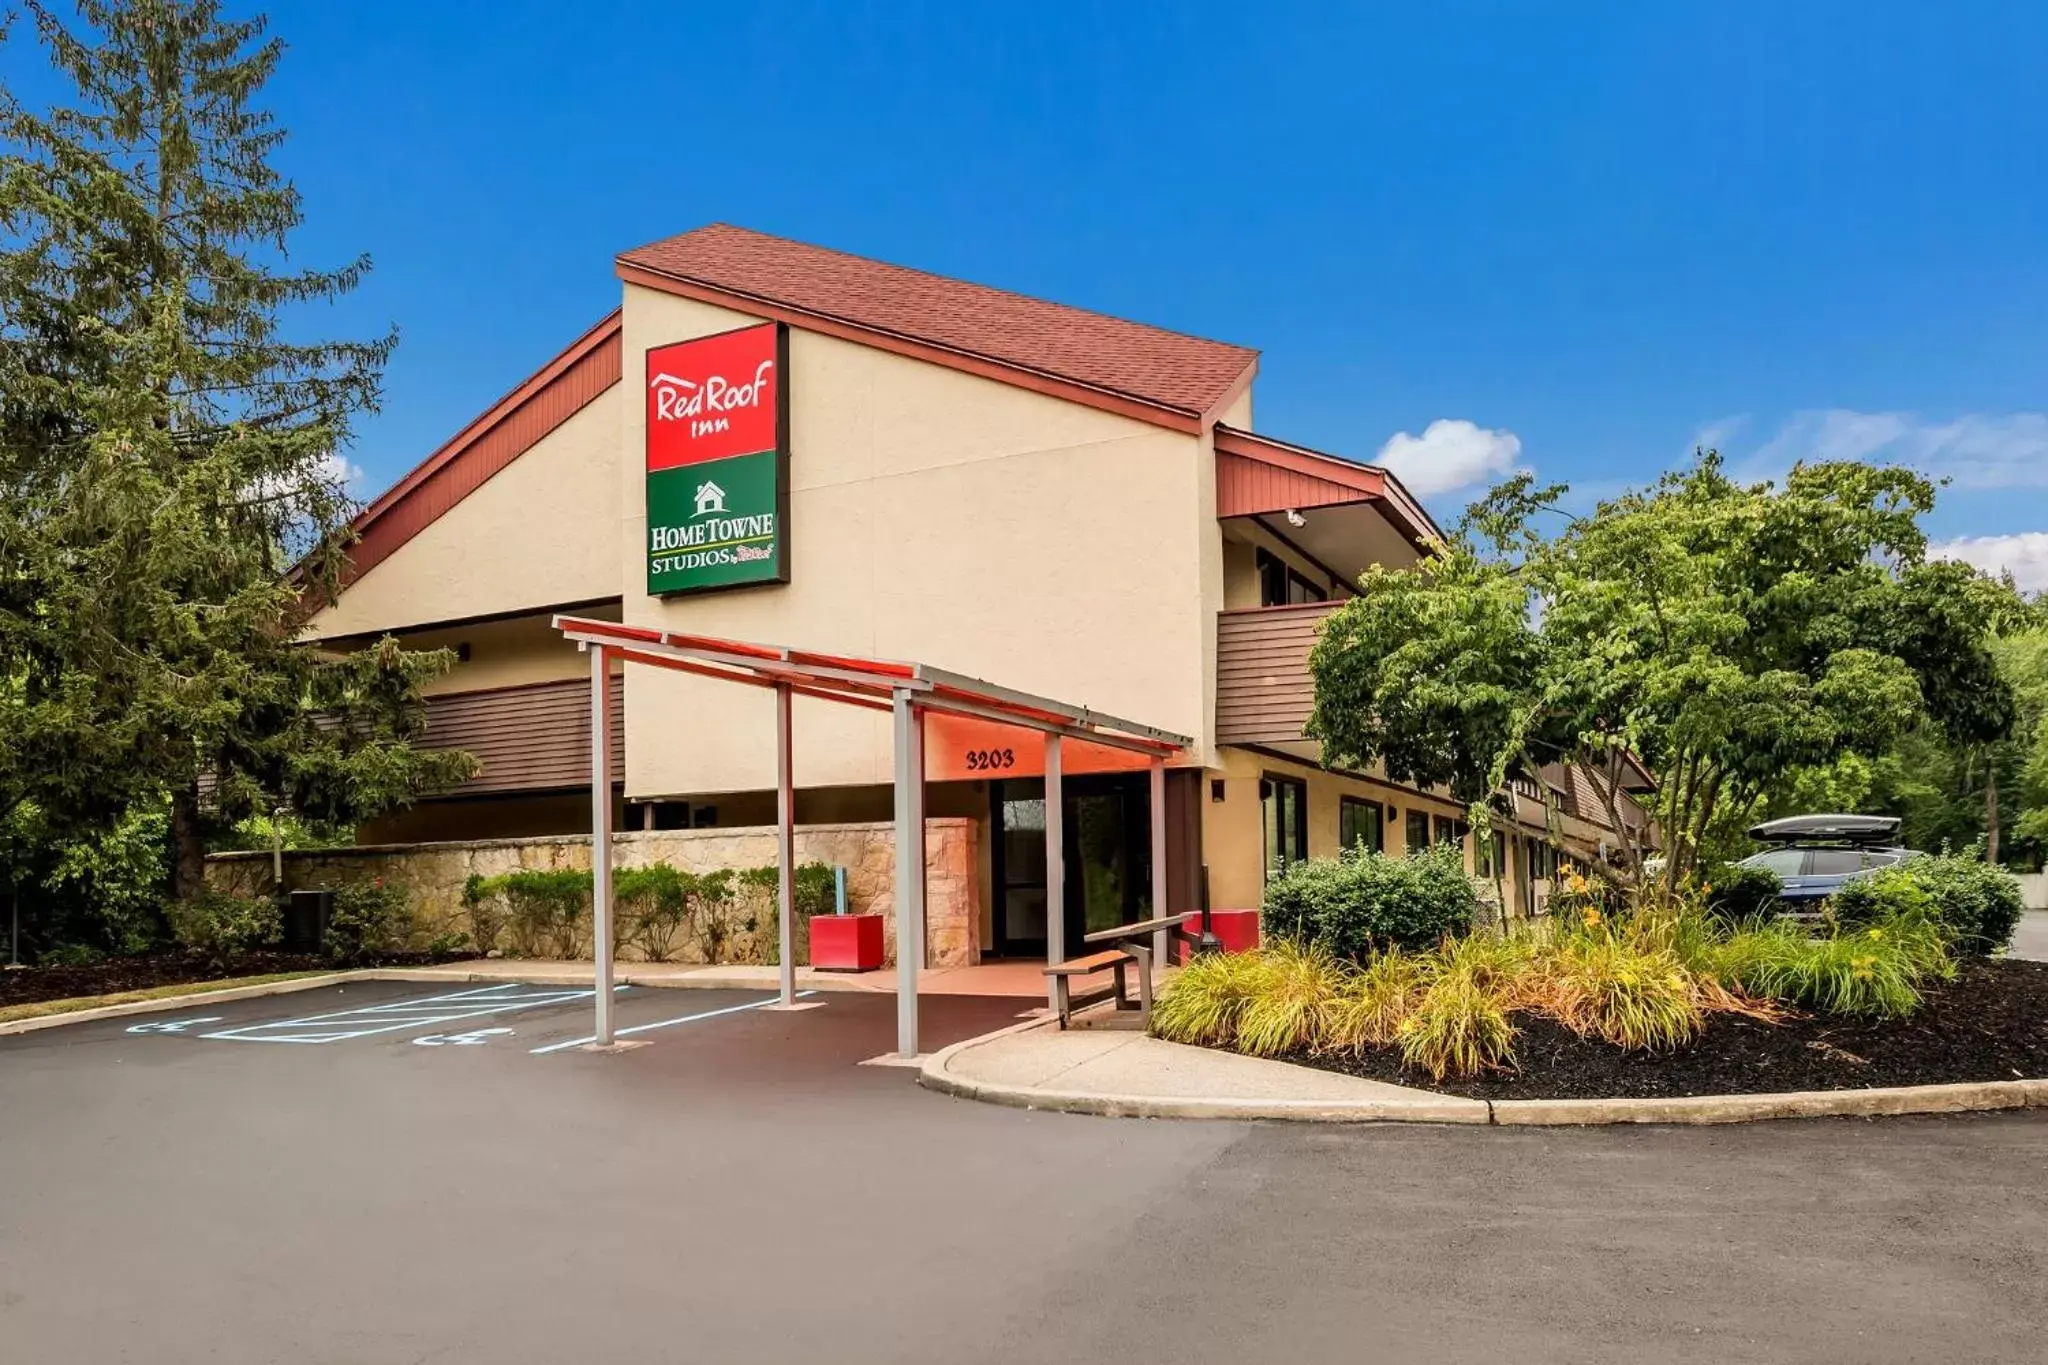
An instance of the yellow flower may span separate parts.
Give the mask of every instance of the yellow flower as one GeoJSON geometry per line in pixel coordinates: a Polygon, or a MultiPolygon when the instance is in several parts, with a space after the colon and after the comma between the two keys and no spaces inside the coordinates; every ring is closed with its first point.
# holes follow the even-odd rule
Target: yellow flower
{"type": "Polygon", "coordinates": [[[1711,883],[1702,883],[1702,895],[1710,895],[1713,891],[1713,887],[1711,883]]]}
{"type": "Polygon", "coordinates": [[[1586,927],[1591,928],[1597,926],[1601,921],[1601,916],[1597,908],[1589,907],[1583,913],[1583,921],[1586,927]]]}
{"type": "Polygon", "coordinates": [[[1881,928],[1877,927],[1873,927],[1868,930],[1867,937],[1874,942],[1883,938],[1883,932],[1881,928]]]}

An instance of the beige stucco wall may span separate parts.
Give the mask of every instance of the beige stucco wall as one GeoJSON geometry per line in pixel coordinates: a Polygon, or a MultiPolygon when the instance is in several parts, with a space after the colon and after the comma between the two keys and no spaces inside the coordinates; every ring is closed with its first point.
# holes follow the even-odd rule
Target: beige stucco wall
{"type": "Polygon", "coordinates": [[[1375,801],[1387,808],[1385,852],[1395,855],[1405,852],[1405,813],[1417,808],[1435,815],[1462,817],[1462,808],[1450,800],[1428,796],[1384,782],[1321,770],[1311,764],[1228,746],[1221,753],[1225,800],[1203,802],[1203,853],[1210,870],[1212,903],[1219,908],[1255,908],[1262,902],[1264,883],[1264,840],[1259,789],[1260,778],[1267,773],[1303,779],[1307,785],[1308,854],[1312,857],[1333,856],[1340,852],[1340,799],[1346,795],[1375,801]]]}
{"type": "Polygon", "coordinates": [[[619,481],[611,475],[619,458],[619,414],[630,384],[610,388],[360,578],[308,625],[310,639],[356,635],[618,595],[619,591],[619,481]]]}
{"type": "MultiPolygon", "coordinates": [[[[1213,468],[1197,438],[799,329],[791,336],[791,584],[661,600],[644,594],[644,403],[622,406],[618,492],[624,522],[613,544],[628,622],[862,655],[917,660],[1188,734],[1207,733],[1214,609],[1221,595],[1220,547],[1214,547],[1213,468]]],[[[767,787],[774,773],[771,694],[640,668],[627,670],[628,796],[767,787]]],[[[873,784],[892,779],[888,717],[800,698],[795,720],[800,785],[873,784]]],[[[646,348],[745,325],[745,316],[628,285],[623,314],[624,372],[636,397],[646,348]]]]}

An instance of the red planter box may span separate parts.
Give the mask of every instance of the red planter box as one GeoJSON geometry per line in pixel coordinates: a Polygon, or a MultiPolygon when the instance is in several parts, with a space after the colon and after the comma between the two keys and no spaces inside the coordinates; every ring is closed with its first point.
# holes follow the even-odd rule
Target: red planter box
{"type": "MultiPolygon", "coordinates": [[[[1225,952],[1238,953],[1255,950],[1260,944],[1259,914],[1257,910],[1243,909],[1221,910],[1214,909],[1210,912],[1211,928],[1225,952]]],[[[1185,932],[1198,936],[1201,932],[1201,921],[1198,917],[1184,925],[1185,932]]],[[[1182,957],[1183,962],[1190,951],[1184,947],[1182,957]]]]}
{"type": "Polygon", "coordinates": [[[877,914],[815,916],[809,920],[811,966],[818,969],[844,971],[868,971],[880,969],[884,963],[883,915],[877,914]]]}

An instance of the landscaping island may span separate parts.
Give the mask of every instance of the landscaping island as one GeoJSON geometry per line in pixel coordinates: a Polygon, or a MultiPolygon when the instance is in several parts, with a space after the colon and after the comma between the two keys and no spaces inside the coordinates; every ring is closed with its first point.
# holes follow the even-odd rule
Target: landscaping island
{"type": "Polygon", "coordinates": [[[1629,1051],[1540,1016],[1516,1017],[1518,1070],[1438,1081],[1403,1064],[1398,1051],[1323,1053],[1299,1050],[1280,1055],[1287,1062],[1475,1099],[1501,1100],[1683,1097],[1720,1094],[1754,1094],[2048,1078],[2048,963],[2011,960],[1970,960],[1959,963],[1956,981],[1927,988],[1922,1010],[1899,1019],[1794,1014],[1774,1025],[1738,1015],[1715,1015],[1692,1042],[1660,1052],[1629,1051]]]}
{"type": "Polygon", "coordinates": [[[1816,914],[1782,914],[1770,887],[1734,868],[1717,868],[1721,884],[1669,888],[1625,883],[1601,869],[1566,870],[1541,917],[1478,925],[1476,889],[1446,850],[1390,859],[1364,849],[1291,867],[1269,884],[1265,910],[1274,941],[1254,953],[1198,955],[1162,995],[1150,1022],[1158,1037],[1478,1100],[1654,1099],[1875,1089],[2048,1079],[2048,965],[2002,956],[2021,909],[2016,883],[1973,853],[1918,858],[1846,885],[1816,914]]]}

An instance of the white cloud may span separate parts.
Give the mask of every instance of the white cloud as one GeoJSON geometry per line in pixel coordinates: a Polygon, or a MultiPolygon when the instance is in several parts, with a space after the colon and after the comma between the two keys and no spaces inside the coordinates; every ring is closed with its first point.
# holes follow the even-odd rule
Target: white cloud
{"type": "Polygon", "coordinates": [[[1438,419],[1430,423],[1418,438],[1403,430],[1390,437],[1380,449],[1377,462],[1393,471],[1413,494],[1422,497],[1474,486],[1491,480],[1512,470],[1522,448],[1519,438],[1509,431],[1484,428],[1464,419],[1438,419]]]}
{"type": "Polygon", "coordinates": [[[1752,478],[1779,476],[1796,461],[1858,460],[1903,464],[1931,477],[1949,479],[1956,489],[2048,487],[2048,413],[1967,414],[1947,422],[1932,422],[1904,412],[1863,413],[1845,408],[1797,412],[1769,439],[1740,462],[1737,472],[1752,478]]]}
{"type": "Polygon", "coordinates": [[[365,471],[339,454],[330,454],[320,458],[317,464],[317,474],[321,479],[335,481],[347,488],[354,489],[365,478],[365,471]]]}
{"type": "Polygon", "coordinates": [[[2048,592],[2048,530],[1995,536],[1970,536],[1931,545],[1928,552],[1932,557],[1965,561],[1994,575],[2009,570],[2021,592],[2048,592]]]}

